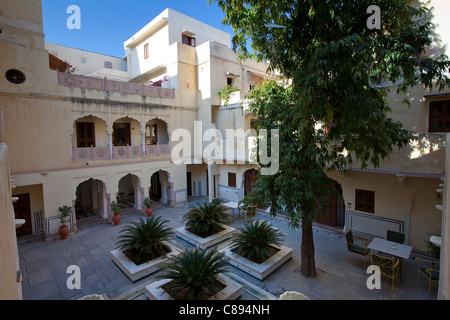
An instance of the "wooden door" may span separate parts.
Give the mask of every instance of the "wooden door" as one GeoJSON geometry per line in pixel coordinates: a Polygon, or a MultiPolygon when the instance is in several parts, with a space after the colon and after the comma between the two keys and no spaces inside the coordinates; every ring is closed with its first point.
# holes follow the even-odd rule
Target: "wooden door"
{"type": "Polygon", "coordinates": [[[130,124],[128,123],[115,123],[117,124],[113,124],[113,138],[112,136],[114,146],[129,146],[131,145],[131,141],[130,124]]]}
{"type": "Polygon", "coordinates": [[[251,170],[247,170],[244,174],[244,196],[245,196],[249,195],[255,186],[256,182],[257,170],[253,169],[249,169],[251,170]]]}
{"type": "Polygon", "coordinates": [[[316,217],[316,222],[327,225],[332,226],[336,226],[343,227],[345,223],[345,205],[344,201],[342,197],[342,189],[339,183],[335,181],[333,187],[340,194],[340,198],[334,193],[329,196],[324,208],[319,208],[320,212],[316,217]]]}
{"type": "Polygon", "coordinates": [[[20,227],[16,229],[16,233],[17,237],[23,236],[27,235],[32,234],[31,211],[30,202],[30,194],[28,193],[26,194],[14,195],[14,197],[18,197],[20,199],[13,203],[15,214],[15,219],[25,219],[25,223],[20,227]]]}

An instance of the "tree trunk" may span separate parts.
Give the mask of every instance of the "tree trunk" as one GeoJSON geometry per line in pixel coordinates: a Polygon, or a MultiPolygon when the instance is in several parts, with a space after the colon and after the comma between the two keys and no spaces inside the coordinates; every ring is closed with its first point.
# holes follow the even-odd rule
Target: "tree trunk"
{"type": "Polygon", "coordinates": [[[315,263],[314,252],[314,247],[313,234],[312,223],[308,221],[308,217],[302,217],[302,231],[301,254],[301,274],[307,277],[315,277],[316,275],[315,263]]]}

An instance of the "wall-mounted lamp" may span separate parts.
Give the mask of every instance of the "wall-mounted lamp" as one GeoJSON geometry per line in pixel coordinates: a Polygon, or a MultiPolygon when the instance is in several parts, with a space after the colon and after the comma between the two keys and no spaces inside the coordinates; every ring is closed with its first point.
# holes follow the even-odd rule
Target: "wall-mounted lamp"
{"type": "Polygon", "coordinates": [[[348,202],[347,204],[347,208],[350,209],[352,208],[352,203],[348,202]]]}

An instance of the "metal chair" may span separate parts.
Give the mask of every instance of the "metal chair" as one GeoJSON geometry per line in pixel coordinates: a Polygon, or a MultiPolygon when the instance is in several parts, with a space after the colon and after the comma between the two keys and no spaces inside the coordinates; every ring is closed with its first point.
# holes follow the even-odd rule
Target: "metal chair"
{"type": "Polygon", "coordinates": [[[351,229],[345,233],[348,251],[348,261],[349,259],[350,253],[354,253],[360,255],[364,257],[364,269],[366,266],[366,257],[370,252],[370,251],[367,247],[367,243],[363,246],[358,245],[354,243],[353,235],[351,229]]]}
{"type": "Polygon", "coordinates": [[[247,219],[250,218],[252,218],[256,216],[256,205],[250,205],[248,206],[243,206],[239,208],[239,215],[241,220],[242,220],[242,216],[245,217],[245,221],[247,224],[247,219]],[[242,210],[242,215],[241,213],[242,210]]]}
{"type": "Polygon", "coordinates": [[[433,260],[425,259],[418,257],[420,258],[415,258],[418,264],[418,277],[417,281],[419,282],[420,278],[420,275],[423,274],[429,281],[428,291],[428,295],[429,295],[432,281],[433,282],[439,282],[440,271],[439,268],[439,260],[433,260]],[[421,266],[421,261],[425,261],[426,265],[422,264],[421,266]]]}
{"type": "Polygon", "coordinates": [[[391,230],[388,230],[387,229],[385,241],[386,240],[394,242],[401,244],[405,244],[405,241],[406,237],[405,233],[391,230]]]}
{"type": "Polygon", "coordinates": [[[392,293],[394,290],[394,284],[399,274],[400,265],[400,261],[395,259],[394,257],[390,258],[378,255],[374,253],[371,253],[371,264],[373,265],[377,265],[380,269],[380,273],[383,275],[388,277],[392,279],[392,293]]]}

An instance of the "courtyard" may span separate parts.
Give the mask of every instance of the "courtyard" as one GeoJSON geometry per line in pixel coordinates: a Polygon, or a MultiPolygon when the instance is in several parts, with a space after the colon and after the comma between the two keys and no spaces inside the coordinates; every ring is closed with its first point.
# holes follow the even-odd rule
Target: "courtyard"
{"type": "MultiPolygon", "coordinates": [[[[392,293],[390,279],[382,276],[381,289],[367,289],[366,282],[370,275],[365,271],[363,257],[351,254],[349,260],[344,232],[314,225],[315,256],[317,275],[314,279],[300,275],[300,252],[301,230],[292,230],[285,219],[281,217],[274,218],[258,210],[256,219],[263,219],[268,221],[285,235],[283,245],[293,249],[293,257],[263,281],[257,279],[231,266],[225,275],[240,283],[244,287],[240,300],[253,300],[276,299],[286,291],[295,291],[303,293],[312,300],[436,300],[437,283],[433,283],[428,296],[428,280],[423,277],[417,282],[417,262],[413,259],[419,255],[413,251],[409,259],[403,261],[401,277],[397,282],[392,293]]],[[[115,227],[104,220],[88,222],[78,227],[78,231],[65,240],[55,239],[48,241],[40,239],[18,239],[19,259],[22,276],[23,300],[75,300],[91,294],[102,295],[110,300],[146,300],[145,286],[154,281],[159,272],[133,283],[112,261],[110,251],[116,249],[116,241],[118,233],[128,223],[143,217],[140,211],[122,215],[120,225],[115,227]],[[78,265],[81,271],[81,289],[68,289],[66,282],[71,273],[65,273],[69,265],[78,265]]],[[[175,229],[183,226],[181,219],[190,206],[204,199],[198,198],[187,204],[173,208],[166,206],[154,208],[153,216],[162,218],[169,221],[169,226],[175,229]]],[[[230,218],[227,225],[240,229],[244,222],[235,215],[234,220],[230,218]]],[[[172,243],[180,248],[192,248],[190,244],[179,238],[173,238],[172,243]]],[[[218,245],[219,249],[230,244],[226,241],[218,245]]]]}

